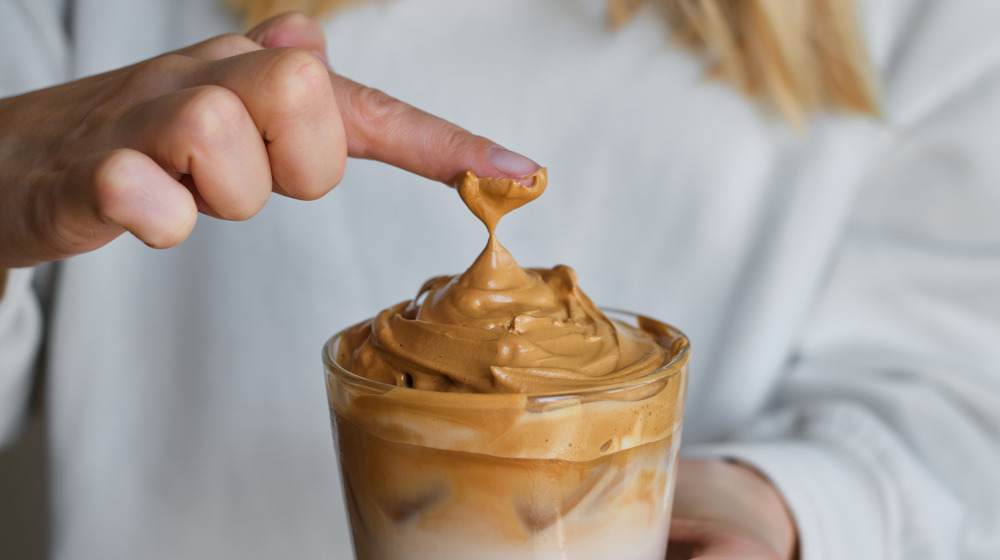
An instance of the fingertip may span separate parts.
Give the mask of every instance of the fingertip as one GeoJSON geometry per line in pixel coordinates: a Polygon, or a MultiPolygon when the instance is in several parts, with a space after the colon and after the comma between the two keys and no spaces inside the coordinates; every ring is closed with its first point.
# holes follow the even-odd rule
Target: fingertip
{"type": "Polygon", "coordinates": [[[322,53],[321,60],[328,64],[326,58],[326,47],[325,34],[317,21],[300,12],[293,11],[277,15],[259,24],[248,32],[247,36],[265,48],[288,47],[297,47],[312,51],[318,55],[322,53]]]}
{"type": "MultiPolygon", "coordinates": [[[[470,158],[471,162],[465,167],[479,177],[500,177],[513,179],[527,187],[531,187],[535,184],[537,176],[543,171],[543,167],[530,158],[505,148],[485,139],[481,139],[486,142],[488,147],[484,150],[480,147],[476,147],[476,156],[470,158]]],[[[447,184],[454,186],[454,180],[447,184]]]]}
{"type": "Polygon", "coordinates": [[[527,179],[536,173],[541,170],[541,166],[529,158],[520,154],[507,149],[498,145],[494,145],[487,149],[486,155],[489,162],[499,174],[501,176],[517,179],[527,179]]]}

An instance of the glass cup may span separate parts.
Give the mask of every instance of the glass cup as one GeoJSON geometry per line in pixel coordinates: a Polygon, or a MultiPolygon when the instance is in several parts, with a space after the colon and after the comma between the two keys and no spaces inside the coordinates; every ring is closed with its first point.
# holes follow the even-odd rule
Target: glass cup
{"type": "Polygon", "coordinates": [[[354,374],[336,364],[343,332],[328,340],[323,351],[331,415],[357,560],[535,559],[572,560],[661,560],[665,557],[688,370],[689,344],[682,332],[655,320],[623,312],[605,311],[612,318],[654,331],[668,352],[668,362],[652,373],[629,381],[570,392],[538,394],[481,394],[434,392],[384,384],[354,374]]]}

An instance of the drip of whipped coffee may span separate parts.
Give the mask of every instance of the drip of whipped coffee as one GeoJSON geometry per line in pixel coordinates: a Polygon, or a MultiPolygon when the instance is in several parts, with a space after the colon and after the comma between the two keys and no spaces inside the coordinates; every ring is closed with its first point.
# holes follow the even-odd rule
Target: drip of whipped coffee
{"type": "Polygon", "coordinates": [[[574,271],[562,265],[549,269],[522,269],[496,238],[496,224],[506,214],[540,196],[547,186],[546,169],[533,174],[531,187],[508,178],[480,178],[468,171],[458,177],[456,187],[466,205],[487,227],[490,241],[469,269],[461,275],[435,277],[426,282],[414,300],[397,304],[351,330],[345,337],[338,360],[343,367],[365,377],[384,383],[435,391],[494,393],[545,393],[611,384],[646,375],[664,364],[669,345],[663,345],[662,330],[641,320],[637,329],[606,317],[580,289],[574,271]]]}

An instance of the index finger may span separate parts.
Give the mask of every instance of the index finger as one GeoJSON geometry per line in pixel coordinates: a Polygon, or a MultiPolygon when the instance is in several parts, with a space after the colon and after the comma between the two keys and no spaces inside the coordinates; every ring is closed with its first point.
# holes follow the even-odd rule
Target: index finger
{"type": "Polygon", "coordinates": [[[404,103],[376,89],[364,86],[342,76],[330,72],[334,93],[337,99],[347,139],[348,156],[381,161],[431,179],[449,184],[463,171],[470,170],[480,176],[503,177],[522,179],[538,171],[541,167],[529,158],[508,150],[488,139],[474,134],[452,123],[404,103]]]}

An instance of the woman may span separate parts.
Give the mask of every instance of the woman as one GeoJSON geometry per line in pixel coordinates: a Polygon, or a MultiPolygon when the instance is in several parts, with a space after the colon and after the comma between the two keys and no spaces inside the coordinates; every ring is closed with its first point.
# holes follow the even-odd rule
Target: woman
{"type": "Polygon", "coordinates": [[[543,161],[552,173],[547,196],[507,219],[501,237],[523,264],[574,265],[588,294],[604,305],[639,310],[682,326],[696,345],[671,553],[693,557],[909,558],[995,557],[1000,451],[995,344],[1000,325],[997,259],[995,131],[1000,76],[995,9],[973,2],[913,2],[871,7],[863,15],[873,65],[883,78],[881,119],[807,112],[842,105],[870,111],[862,59],[852,71],[793,85],[806,67],[859,57],[842,38],[831,43],[821,30],[848,29],[828,2],[802,3],[800,16],[783,21],[761,0],[759,10],[672,12],[667,34],[660,14],[644,7],[617,32],[605,29],[605,3],[523,0],[501,3],[437,0],[358,4],[325,22],[325,36],[309,21],[293,15],[266,22],[243,38],[224,36],[118,72],[112,69],[237,28],[238,22],[217,4],[79,0],[64,14],[51,3],[8,4],[4,40],[35,50],[18,60],[5,60],[5,95],[92,74],[99,76],[0,102],[3,205],[0,252],[8,269],[78,255],[59,264],[11,270],[0,312],[5,441],[15,433],[36,368],[44,363],[54,511],[52,554],[55,558],[351,557],[316,356],[325,335],[412,293],[426,277],[466,268],[482,243],[453,194],[407,174],[344,156],[378,159],[442,182],[468,167],[482,175],[523,176],[543,161]],[[779,50],[792,62],[804,43],[841,44],[840,56],[751,69],[712,26],[724,21],[744,46],[758,32],[760,52],[779,50]],[[719,73],[780,109],[768,111],[724,83],[704,79],[701,63],[670,40],[685,40],[717,64],[719,73]],[[533,156],[533,161],[342,78],[348,75],[533,156]],[[861,102],[836,101],[844,79],[859,84],[861,102]],[[335,194],[304,206],[269,193],[314,200],[344,176],[335,194]],[[231,224],[196,217],[194,212],[247,222],[231,224]],[[321,61],[328,52],[336,73],[328,78],[321,61]],[[805,33],[805,21],[831,21],[805,33]],[[798,130],[773,115],[782,109],[798,130]],[[43,316],[46,344],[38,358],[43,316]]]}

